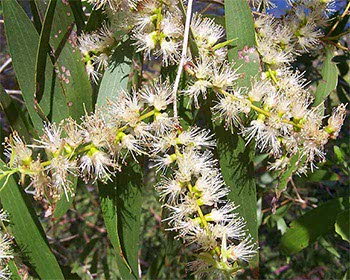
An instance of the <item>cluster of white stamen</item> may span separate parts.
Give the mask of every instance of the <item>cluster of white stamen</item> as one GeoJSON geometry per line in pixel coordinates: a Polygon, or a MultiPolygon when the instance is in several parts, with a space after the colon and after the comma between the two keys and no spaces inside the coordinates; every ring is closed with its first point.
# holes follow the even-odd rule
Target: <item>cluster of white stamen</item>
{"type": "MultiPolygon", "coordinates": [[[[3,280],[7,280],[11,279],[11,273],[8,266],[8,261],[14,258],[14,255],[12,247],[12,242],[10,236],[7,234],[5,234],[0,231],[0,279],[3,280]]],[[[0,227],[4,227],[4,222],[9,222],[8,216],[6,212],[2,209],[0,211],[0,219],[2,226],[0,227]]]]}
{"type": "Polygon", "coordinates": [[[192,245],[200,261],[196,261],[190,264],[191,269],[198,274],[216,274],[221,273],[234,276],[238,259],[248,262],[256,253],[257,247],[245,230],[245,222],[235,211],[237,206],[225,199],[230,190],[225,185],[220,171],[217,167],[217,162],[208,148],[214,145],[208,131],[197,128],[191,128],[186,131],[179,131],[170,135],[175,141],[163,141],[169,144],[162,149],[164,153],[162,164],[171,170],[173,174],[171,179],[165,177],[157,184],[156,188],[159,192],[160,198],[169,212],[169,217],[165,219],[169,225],[168,230],[178,231],[178,238],[182,238],[187,245],[192,245]]]}
{"type": "Polygon", "coordinates": [[[80,50],[84,56],[86,70],[91,80],[96,83],[99,79],[102,73],[98,72],[107,68],[109,59],[113,52],[113,47],[115,46],[116,40],[112,30],[104,23],[102,27],[98,30],[90,33],[84,33],[78,37],[78,42],[80,50]]]}
{"type": "Polygon", "coordinates": [[[140,8],[138,12],[130,15],[133,27],[132,30],[133,38],[138,52],[144,52],[147,58],[155,57],[161,58],[164,66],[175,64],[179,62],[181,42],[183,34],[183,30],[182,15],[175,1],[169,1],[160,2],[156,0],[150,0],[140,4],[140,8]]]}
{"type": "MultiPolygon", "coordinates": [[[[47,197],[57,201],[62,195],[66,195],[67,199],[73,194],[71,188],[74,176],[79,176],[85,180],[94,182],[98,180],[105,182],[117,171],[124,162],[127,155],[131,154],[136,160],[136,155],[145,154],[155,136],[160,136],[173,129],[174,120],[163,112],[171,102],[171,85],[157,81],[153,85],[146,86],[138,92],[130,94],[122,90],[113,101],[109,100],[106,105],[97,110],[92,114],[83,116],[80,126],[70,118],[58,124],[44,124],[44,134],[37,140],[35,145],[26,145],[16,132],[6,141],[6,154],[9,159],[9,168],[28,176],[31,180],[31,184],[26,188],[27,192],[34,194],[36,199],[47,197]],[[33,149],[44,149],[48,158],[48,161],[42,161],[39,153],[35,159],[33,149]],[[153,122],[145,122],[144,118],[148,118],[153,117],[153,122]]],[[[207,137],[194,132],[198,139],[207,137]]]]}

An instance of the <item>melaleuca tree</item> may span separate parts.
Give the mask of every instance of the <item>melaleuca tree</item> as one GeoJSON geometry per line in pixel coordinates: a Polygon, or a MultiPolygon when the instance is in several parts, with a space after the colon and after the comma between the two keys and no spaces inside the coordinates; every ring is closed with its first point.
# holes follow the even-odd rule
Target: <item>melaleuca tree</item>
{"type": "MultiPolygon", "coordinates": [[[[185,245],[190,253],[187,266],[192,273],[198,277],[231,278],[251,261],[251,266],[255,267],[259,248],[258,239],[249,232],[257,229],[246,227],[255,221],[246,221],[230,193],[233,188],[240,188],[238,179],[229,181],[222,174],[219,158],[224,155],[215,149],[219,134],[215,135],[214,127],[224,128],[232,139],[244,139],[245,145],[269,156],[268,169],[282,176],[284,172],[303,174],[313,170],[326,159],[325,145],[332,139],[337,139],[346,114],[346,104],[337,105],[330,116],[324,116],[324,103],[315,104],[315,95],[301,71],[292,67],[292,63],[303,53],[322,54],[329,44],[335,44],[329,18],[333,12],[333,1],[287,1],[288,9],[279,19],[265,11],[275,4],[270,1],[249,1],[237,1],[236,5],[245,8],[243,16],[252,27],[249,32],[254,34],[254,45],[245,44],[246,37],[229,38],[228,29],[242,28],[242,24],[228,26],[227,21],[232,16],[226,9],[226,28],[204,14],[195,11],[196,3],[171,0],[167,1],[149,0],[145,1],[87,0],[91,13],[88,21],[78,1],[51,1],[47,7],[42,3],[34,3],[32,8],[45,12],[45,19],[35,14],[34,21],[39,27],[40,36],[34,49],[38,49],[35,70],[35,82],[33,92],[22,90],[27,99],[34,98],[34,107],[28,109],[32,124],[28,124],[35,132],[28,143],[17,130],[4,140],[4,157],[6,161],[1,170],[2,192],[19,187],[12,183],[15,177],[28,195],[32,194],[35,200],[48,205],[53,212],[62,207],[67,211],[74,199],[78,177],[85,184],[108,190],[124,176],[128,184],[117,188],[126,188],[143,172],[155,172],[158,179],[154,184],[163,210],[163,226],[185,245]],[[61,117],[46,108],[42,94],[50,87],[50,81],[62,87],[62,93],[53,87],[50,94],[64,96],[62,114],[68,110],[68,116],[61,117]],[[62,33],[59,18],[61,11],[66,11],[64,17],[75,17],[59,45],[53,40],[62,33]],[[87,76],[91,82],[89,101],[79,98],[79,82],[90,85],[87,76]],[[78,118],[70,110],[71,105],[84,107],[84,114],[78,118]],[[92,87],[98,95],[95,111],[85,105],[92,101],[92,87]],[[243,71],[251,61],[257,70],[254,75],[243,71]],[[42,120],[37,128],[33,114],[38,114],[42,120]],[[50,64],[55,77],[52,81],[47,74],[50,64]],[[156,64],[160,71],[147,78],[156,64]],[[73,67],[85,69],[81,77],[73,67]],[[44,79],[38,87],[39,70],[44,79]],[[92,31],[93,19],[99,24],[92,31]],[[107,92],[107,99],[101,97],[102,91],[107,92]],[[129,168],[139,165],[138,172],[129,168]],[[72,31],[75,21],[78,29],[72,31]],[[232,60],[233,51],[238,59],[232,60]]],[[[121,259],[118,263],[120,276],[125,279],[143,276],[132,263],[139,258],[123,245],[128,243],[124,230],[129,221],[113,220],[104,205],[102,210],[111,241],[121,259]]],[[[6,265],[13,260],[10,237],[7,233],[2,236],[0,260],[1,268],[0,278],[7,279],[12,274],[6,265]]],[[[11,226],[18,214],[8,201],[3,207],[10,213],[2,219],[11,226]]],[[[45,271],[35,269],[42,262],[39,256],[29,253],[35,271],[42,278],[48,277],[45,271]]],[[[11,12],[21,9],[11,0],[4,6],[6,23],[11,12]]],[[[6,25],[10,49],[15,48],[11,29],[6,25]]],[[[21,58],[15,58],[17,53],[11,53],[14,57],[15,70],[20,73],[21,58]]],[[[118,216],[118,201],[111,199],[113,214],[118,216]]],[[[17,199],[7,192],[0,199],[17,199]]],[[[133,228],[128,231],[139,235],[139,228],[133,228]]],[[[136,220],[140,218],[137,206],[134,215],[136,220]]],[[[18,246],[25,246],[25,242],[19,237],[18,246]]],[[[20,84],[26,79],[19,76],[20,84]]],[[[255,191],[250,199],[256,200],[255,191]]],[[[55,99],[51,106],[58,106],[55,99]]],[[[3,230],[8,229],[2,221],[3,230]]],[[[239,200],[244,204],[244,197],[239,200]]]]}

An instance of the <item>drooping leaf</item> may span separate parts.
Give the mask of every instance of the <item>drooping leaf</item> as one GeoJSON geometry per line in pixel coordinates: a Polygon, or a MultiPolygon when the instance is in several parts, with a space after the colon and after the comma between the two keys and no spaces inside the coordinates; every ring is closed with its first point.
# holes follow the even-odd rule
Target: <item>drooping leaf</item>
{"type": "Polygon", "coordinates": [[[21,280],[21,279],[18,268],[15,263],[14,260],[10,260],[8,263],[8,266],[11,273],[11,279],[14,280],[21,280]]]}
{"type": "MultiPolygon", "coordinates": [[[[121,173],[117,173],[112,182],[99,186],[99,193],[102,211],[108,235],[116,253],[117,262],[120,274],[123,279],[134,279],[138,278],[138,246],[140,231],[140,218],[142,201],[141,196],[141,190],[142,178],[140,165],[134,161],[123,167],[121,173]]],[[[131,64],[127,56],[131,54],[127,46],[120,45],[115,52],[111,62],[102,79],[97,101],[97,106],[102,106],[106,103],[107,98],[111,100],[117,95],[119,90],[126,89],[129,75],[131,71],[131,64]]]]}
{"type": "Polygon", "coordinates": [[[338,69],[336,65],[332,60],[334,56],[334,48],[331,46],[327,46],[326,49],[326,54],[321,73],[322,77],[322,79],[320,80],[316,90],[314,104],[313,102],[313,106],[317,106],[322,103],[331,92],[336,88],[338,80],[338,69]]]}
{"type": "Polygon", "coordinates": [[[29,123],[27,118],[15,102],[8,95],[3,88],[1,84],[0,85],[0,107],[3,112],[4,112],[11,127],[11,129],[17,131],[26,141],[30,141],[31,139],[30,133],[35,133],[32,126],[29,123]]]}
{"type": "Polygon", "coordinates": [[[83,10],[82,3],[81,1],[69,0],[69,5],[71,6],[72,12],[73,12],[78,34],[80,34],[85,28],[86,15],[85,14],[83,10]]]}
{"type": "MultiPolygon", "coordinates": [[[[253,163],[254,153],[254,147],[251,145],[246,145],[244,139],[235,131],[232,133],[228,131],[221,125],[215,124],[215,132],[217,140],[217,148],[222,172],[224,180],[231,190],[228,198],[240,206],[238,211],[246,221],[249,232],[256,242],[258,241],[257,202],[253,163]]],[[[246,73],[244,77],[238,81],[238,85],[249,88],[251,79],[258,75],[259,67],[258,56],[254,48],[255,44],[255,33],[253,20],[251,11],[246,0],[236,0],[234,1],[225,1],[225,19],[227,40],[236,39],[233,44],[237,46],[230,49],[228,56],[230,61],[236,61],[235,67],[239,67],[239,73],[246,73]]],[[[258,262],[258,255],[251,263],[255,267],[258,262]]]]}
{"type": "Polygon", "coordinates": [[[123,279],[138,279],[138,256],[140,228],[140,220],[142,200],[141,191],[142,179],[140,165],[134,162],[123,168],[122,172],[117,174],[113,181],[105,185],[100,185],[99,190],[99,194],[101,202],[101,207],[108,234],[112,244],[117,254],[117,260],[119,271],[123,279]]]}
{"type": "Polygon", "coordinates": [[[341,239],[348,241],[350,244],[350,209],[348,209],[338,214],[336,220],[335,227],[335,231],[343,238],[341,239]]]}
{"type": "Polygon", "coordinates": [[[49,42],[52,25],[55,10],[57,2],[57,0],[50,0],[45,16],[43,24],[40,35],[36,59],[35,78],[36,87],[35,90],[35,96],[38,103],[40,103],[44,93],[45,83],[45,72],[47,59],[51,49],[49,42]]]}
{"type": "Polygon", "coordinates": [[[235,67],[239,68],[238,72],[244,74],[243,78],[239,80],[239,86],[245,86],[249,88],[251,84],[251,80],[254,78],[258,78],[259,68],[259,57],[256,49],[255,34],[254,23],[251,10],[246,0],[237,0],[233,1],[225,1],[225,20],[226,38],[227,40],[236,39],[232,44],[236,46],[229,49],[228,54],[229,61],[235,61],[235,67]]]}
{"type": "Polygon", "coordinates": [[[39,116],[36,109],[36,105],[34,101],[35,83],[34,75],[35,71],[37,49],[39,41],[39,35],[28,17],[16,0],[9,0],[2,3],[5,21],[5,28],[8,45],[16,75],[31,120],[35,129],[38,130],[43,126],[42,120],[48,118],[59,120],[67,116],[68,110],[65,100],[65,97],[59,87],[54,69],[51,63],[46,63],[45,77],[46,85],[44,96],[40,104],[44,116],[39,116]]]}
{"type": "Polygon", "coordinates": [[[112,100],[117,94],[119,90],[126,90],[131,69],[131,60],[127,57],[131,55],[129,47],[122,44],[117,47],[112,57],[110,64],[106,70],[102,79],[98,95],[97,104],[98,107],[106,103],[106,99],[112,100]]]}
{"type": "MultiPolygon", "coordinates": [[[[76,42],[76,32],[74,15],[69,3],[66,1],[58,1],[56,7],[50,37],[50,44],[54,52],[56,70],[58,79],[61,81],[62,89],[66,97],[66,105],[68,106],[69,114],[72,118],[78,121],[85,114],[84,106],[89,113],[92,109],[92,88],[85,69],[83,60],[76,42]]],[[[36,1],[38,9],[43,13],[45,12],[48,7],[43,1],[36,1]]]]}
{"type": "MultiPolygon", "coordinates": [[[[29,197],[19,188],[21,188],[12,176],[8,181],[7,185],[0,191],[0,198],[4,209],[8,212],[10,220],[10,224],[9,228],[21,250],[27,258],[27,260],[41,279],[65,279],[58,263],[48,244],[45,234],[36,214],[29,197]]],[[[3,186],[5,179],[4,177],[0,182],[0,186],[3,186]]],[[[1,169],[5,166],[4,162],[0,160],[1,169]]]]}
{"type": "Polygon", "coordinates": [[[288,255],[294,254],[300,251],[316,241],[318,237],[323,236],[328,233],[334,231],[334,226],[337,218],[337,214],[349,207],[349,197],[341,198],[333,199],[316,208],[309,211],[291,223],[288,230],[282,237],[280,245],[282,252],[288,255]]]}

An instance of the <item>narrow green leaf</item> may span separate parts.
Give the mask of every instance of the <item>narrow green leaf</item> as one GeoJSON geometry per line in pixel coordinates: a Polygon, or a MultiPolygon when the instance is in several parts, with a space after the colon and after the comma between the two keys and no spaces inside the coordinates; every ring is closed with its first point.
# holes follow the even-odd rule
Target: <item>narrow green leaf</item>
{"type": "Polygon", "coordinates": [[[141,193],[142,181],[140,165],[134,162],[124,168],[121,173],[117,174],[113,181],[105,185],[100,185],[99,189],[100,191],[101,206],[107,231],[113,246],[117,253],[117,260],[119,271],[123,279],[138,279],[138,257],[140,226],[140,220],[142,200],[141,193]]]}
{"type": "MultiPolygon", "coordinates": [[[[42,227],[37,217],[34,209],[28,196],[20,188],[13,177],[8,179],[8,183],[0,192],[0,198],[4,209],[9,213],[10,221],[10,230],[23,253],[27,256],[28,260],[38,275],[43,279],[64,279],[61,269],[55,257],[51,251],[47,241],[42,227]]],[[[4,162],[0,161],[1,168],[6,165],[4,162]]],[[[4,184],[4,179],[0,181],[0,186],[4,184]]]]}
{"type": "Polygon", "coordinates": [[[36,30],[24,11],[16,0],[9,0],[2,2],[2,6],[4,15],[4,22],[7,41],[17,79],[20,86],[25,103],[31,119],[35,128],[38,129],[42,126],[42,121],[35,109],[34,96],[34,90],[35,86],[34,77],[36,60],[35,60],[38,41],[39,37],[36,30]]]}
{"type": "Polygon", "coordinates": [[[288,255],[294,254],[305,248],[317,240],[321,236],[323,236],[328,233],[334,231],[334,227],[338,213],[349,207],[349,197],[345,198],[341,198],[333,199],[323,204],[315,209],[309,211],[299,218],[293,221],[287,231],[282,237],[280,246],[282,251],[283,252],[288,255]]]}
{"type": "MultiPolygon", "coordinates": [[[[138,278],[138,253],[140,229],[140,220],[142,200],[141,197],[141,186],[142,182],[141,169],[139,163],[133,162],[122,168],[122,172],[117,174],[113,181],[105,185],[100,184],[99,189],[100,193],[101,207],[108,235],[115,250],[120,275],[124,279],[134,279],[138,278]]],[[[97,101],[98,106],[105,104],[107,98],[112,99],[117,95],[119,90],[126,88],[131,67],[131,63],[127,56],[131,54],[130,49],[126,46],[121,45],[117,49],[108,68],[105,73],[101,83],[97,101]]]]}
{"type": "Polygon", "coordinates": [[[78,33],[79,35],[85,28],[85,26],[86,16],[83,10],[82,3],[81,1],[71,0],[69,0],[69,3],[73,12],[78,33]]]}
{"type": "Polygon", "coordinates": [[[105,72],[100,85],[97,102],[97,106],[101,106],[105,103],[107,98],[111,99],[116,95],[119,90],[126,89],[127,87],[129,75],[131,71],[131,61],[128,57],[130,54],[130,47],[123,45],[119,45],[115,51],[112,57],[109,65],[105,72]]]}
{"type": "Polygon", "coordinates": [[[106,227],[109,238],[116,253],[116,257],[117,263],[119,270],[120,275],[132,277],[131,271],[132,270],[127,261],[122,250],[119,237],[118,228],[118,222],[116,202],[117,191],[117,187],[115,183],[110,183],[106,185],[100,185],[99,190],[100,203],[105,225],[106,227]]]}
{"type": "Polygon", "coordinates": [[[50,52],[51,48],[49,42],[52,24],[55,10],[57,2],[57,0],[50,0],[48,9],[47,9],[44,20],[39,39],[39,42],[36,59],[35,77],[36,87],[35,94],[37,102],[40,103],[44,93],[45,83],[45,73],[47,58],[50,52]]]}
{"type": "Polygon", "coordinates": [[[107,18],[106,15],[101,8],[97,10],[93,9],[91,12],[90,17],[89,17],[84,31],[86,32],[90,32],[95,30],[101,27],[103,20],[104,22],[107,18]]]}
{"type": "MultiPolygon", "coordinates": [[[[56,6],[50,38],[50,44],[54,51],[54,56],[56,60],[56,65],[57,76],[61,82],[62,89],[66,97],[65,104],[68,106],[69,114],[73,119],[78,120],[85,114],[84,106],[89,113],[92,109],[92,88],[86,72],[81,54],[78,47],[74,42],[73,34],[75,31],[75,21],[72,9],[67,1],[58,1],[56,6]]],[[[43,13],[48,8],[43,1],[37,1],[37,8],[43,13]]]]}
{"type": "Polygon", "coordinates": [[[314,104],[313,102],[313,106],[317,106],[322,103],[331,92],[336,88],[338,80],[338,69],[336,65],[332,60],[334,56],[334,48],[331,46],[327,46],[326,49],[326,55],[325,59],[323,63],[322,72],[321,70],[322,79],[320,80],[316,90],[314,104]]]}
{"type": "Polygon", "coordinates": [[[8,266],[10,270],[11,274],[11,279],[14,280],[21,280],[21,279],[18,268],[17,267],[14,261],[15,260],[11,260],[8,262],[8,266]]]}
{"type": "Polygon", "coordinates": [[[343,240],[345,240],[350,243],[350,209],[348,209],[338,214],[336,220],[335,227],[335,231],[341,236],[343,240]]]}
{"type": "Polygon", "coordinates": [[[34,134],[35,133],[32,126],[28,122],[27,118],[22,111],[14,101],[8,95],[4,90],[1,84],[0,85],[0,106],[2,111],[4,112],[11,127],[11,129],[17,131],[26,141],[30,141],[31,139],[30,133],[34,134]]]}
{"type": "Polygon", "coordinates": [[[257,52],[255,49],[256,44],[255,39],[255,34],[254,23],[251,10],[246,0],[236,0],[232,1],[225,1],[225,13],[226,39],[229,40],[236,39],[232,44],[236,47],[228,49],[228,57],[230,61],[236,61],[236,67],[239,68],[239,73],[243,73],[243,78],[239,81],[239,85],[242,86],[250,87],[252,78],[258,78],[259,68],[259,57],[257,52]]]}
{"type": "MultiPolygon", "coordinates": [[[[253,162],[254,156],[254,147],[251,145],[245,145],[245,141],[238,133],[238,131],[231,132],[224,129],[223,125],[215,125],[215,131],[217,142],[217,148],[223,177],[226,183],[231,189],[229,199],[240,205],[238,211],[246,221],[248,230],[257,243],[258,237],[257,202],[253,162]]],[[[237,0],[233,1],[225,1],[225,19],[227,40],[237,39],[232,44],[237,46],[229,50],[229,61],[236,61],[235,67],[239,67],[239,72],[245,73],[245,76],[239,80],[238,85],[249,88],[251,79],[258,76],[259,66],[258,56],[254,48],[255,44],[255,33],[253,20],[250,8],[246,0],[237,0]]],[[[258,255],[251,263],[253,267],[258,265],[258,255]]]]}

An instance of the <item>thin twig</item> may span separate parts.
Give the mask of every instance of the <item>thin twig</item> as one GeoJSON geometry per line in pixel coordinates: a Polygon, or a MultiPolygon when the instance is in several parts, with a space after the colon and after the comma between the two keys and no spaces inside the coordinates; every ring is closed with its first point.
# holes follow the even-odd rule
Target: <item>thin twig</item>
{"type": "Polygon", "coordinates": [[[23,93],[19,90],[15,90],[5,89],[5,92],[10,95],[20,95],[23,93]]]}
{"type": "Polygon", "coordinates": [[[4,71],[2,70],[6,70],[4,69],[12,62],[12,58],[8,58],[0,68],[0,73],[4,71]]]}
{"type": "Polygon", "coordinates": [[[330,30],[325,37],[329,37],[330,34],[335,30],[338,25],[346,15],[348,12],[350,8],[350,2],[349,2],[346,7],[344,11],[340,17],[339,17],[337,21],[330,30]]]}
{"type": "Polygon", "coordinates": [[[174,102],[173,105],[174,113],[174,117],[177,118],[178,117],[177,106],[177,93],[181,76],[183,68],[184,63],[185,64],[187,52],[190,27],[192,11],[192,8],[193,0],[189,0],[188,2],[186,15],[186,19],[183,42],[181,59],[178,68],[177,74],[174,85],[173,92],[173,98],[174,102]]]}

